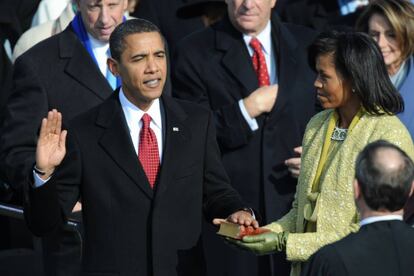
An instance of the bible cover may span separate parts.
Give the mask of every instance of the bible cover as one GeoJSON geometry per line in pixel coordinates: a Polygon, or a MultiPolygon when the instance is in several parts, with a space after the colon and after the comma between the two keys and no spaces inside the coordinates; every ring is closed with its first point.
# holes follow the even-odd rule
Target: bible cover
{"type": "Polygon", "coordinates": [[[222,222],[220,225],[219,231],[216,233],[219,235],[235,239],[237,239],[241,240],[244,236],[251,235],[256,235],[261,234],[267,232],[271,231],[270,230],[265,228],[260,228],[254,229],[254,227],[250,226],[244,227],[244,231],[241,230],[241,226],[237,224],[229,222],[222,222]]]}

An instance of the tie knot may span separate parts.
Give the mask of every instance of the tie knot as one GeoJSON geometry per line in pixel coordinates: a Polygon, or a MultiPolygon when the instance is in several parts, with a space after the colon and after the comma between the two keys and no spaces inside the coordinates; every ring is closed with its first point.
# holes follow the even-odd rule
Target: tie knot
{"type": "Polygon", "coordinates": [[[151,121],[151,117],[146,113],[144,113],[144,115],[142,117],[143,127],[145,128],[149,128],[149,125],[151,121]]]}
{"type": "Polygon", "coordinates": [[[261,51],[261,44],[259,40],[257,38],[253,37],[250,41],[249,45],[255,50],[253,51],[259,52],[257,51],[261,51]]]}

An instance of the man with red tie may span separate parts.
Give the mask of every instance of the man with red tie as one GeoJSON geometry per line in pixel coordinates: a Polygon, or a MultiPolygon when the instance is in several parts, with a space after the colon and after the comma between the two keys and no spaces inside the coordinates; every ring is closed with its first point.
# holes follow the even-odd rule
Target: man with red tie
{"type": "MultiPolygon", "coordinates": [[[[263,215],[263,223],[268,223],[283,216],[290,209],[296,186],[296,179],[290,174],[289,167],[285,165],[285,160],[290,159],[288,163],[298,164],[297,154],[293,148],[300,146],[307,122],[315,112],[316,94],[313,87],[314,73],[307,63],[307,47],[315,37],[314,33],[307,28],[281,23],[273,9],[277,0],[227,0],[228,17],[204,30],[186,37],[178,46],[174,57],[173,88],[173,96],[199,103],[214,111],[218,142],[221,149],[224,164],[233,186],[249,204],[263,215]]],[[[224,245],[212,232],[206,230],[206,254],[209,274],[214,276],[227,275],[288,275],[289,266],[286,262],[282,264],[286,256],[257,257],[245,252],[239,252],[224,245]]],[[[300,168],[292,167],[295,173],[300,168]]]]}
{"type": "Polygon", "coordinates": [[[152,275],[156,276],[187,275],[204,275],[205,266],[203,262],[201,230],[203,212],[211,222],[214,218],[225,218],[238,224],[258,226],[250,211],[246,210],[237,193],[231,187],[221,162],[210,112],[191,103],[173,99],[166,95],[167,61],[164,41],[157,27],[146,20],[134,19],[125,22],[116,28],[111,36],[110,43],[111,57],[107,63],[113,75],[121,77],[122,85],[113,95],[101,104],[71,121],[68,130],[62,130],[62,115],[54,109],[43,119],[36,151],[36,163],[33,169],[33,181],[28,183],[25,210],[25,216],[29,227],[35,234],[45,235],[63,222],[78,199],[82,199],[85,240],[83,246],[82,275],[152,275]]]}

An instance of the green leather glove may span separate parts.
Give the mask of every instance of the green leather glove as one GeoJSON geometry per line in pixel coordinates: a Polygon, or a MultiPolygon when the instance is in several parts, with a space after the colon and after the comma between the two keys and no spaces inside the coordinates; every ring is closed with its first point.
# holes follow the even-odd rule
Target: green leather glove
{"type": "Polygon", "coordinates": [[[251,251],[257,255],[271,254],[277,251],[280,252],[285,250],[288,236],[288,232],[282,232],[278,233],[272,232],[267,232],[262,234],[256,235],[246,236],[240,241],[234,240],[235,244],[240,247],[251,251]]]}

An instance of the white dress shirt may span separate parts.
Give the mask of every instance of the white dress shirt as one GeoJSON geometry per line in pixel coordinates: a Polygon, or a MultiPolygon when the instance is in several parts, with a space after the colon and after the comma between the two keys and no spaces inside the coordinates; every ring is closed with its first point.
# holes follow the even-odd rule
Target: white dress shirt
{"type": "Polygon", "coordinates": [[[141,119],[145,112],[151,117],[150,127],[156,135],[158,147],[160,162],[161,164],[162,156],[163,143],[162,134],[162,119],[161,114],[160,103],[159,99],[154,100],[154,101],[147,112],[142,111],[128,100],[125,95],[121,87],[119,95],[120,102],[125,116],[134,148],[137,155],[139,151],[139,135],[143,124],[141,119]]]}
{"type": "MultiPolygon", "coordinates": [[[[272,43],[271,28],[271,23],[270,19],[264,30],[259,34],[255,37],[260,41],[262,47],[263,53],[265,57],[267,67],[269,75],[270,84],[272,85],[278,82],[277,78],[277,74],[275,56],[273,47],[272,43]]],[[[258,130],[258,125],[256,119],[250,117],[244,104],[242,98],[238,103],[242,114],[249,126],[252,131],[258,130]]],[[[251,58],[255,52],[250,45],[249,46],[250,42],[253,37],[248,35],[244,34],[243,39],[250,55],[251,58]]]]}
{"type": "Polygon", "coordinates": [[[366,218],[360,221],[360,225],[361,227],[368,224],[381,221],[398,220],[403,220],[403,217],[400,215],[386,215],[382,216],[374,216],[366,218]]]}
{"type": "Polygon", "coordinates": [[[88,39],[89,37],[91,47],[95,57],[98,64],[98,66],[102,74],[106,77],[108,67],[107,64],[107,60],[109,56],[109,43],[105,43],[98,40],[93,37],[88,33],[88,39]]]}
{"type": "MultiPolygon", "coordinates": [[[[264,30],[255,37],[260,41],[265,58],[268,71],[269,75],[270,84],[276,84],[277,82],[276,65],[271,33],[271,24],[270,19],[264,30]]],[[[253,56],[254,52],[253,48],[249,45],[251,40],[254,37],[244,33],[243,38],[251,58],[253,56]]]]}

